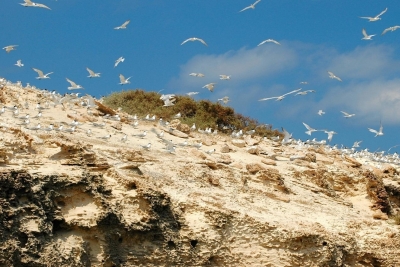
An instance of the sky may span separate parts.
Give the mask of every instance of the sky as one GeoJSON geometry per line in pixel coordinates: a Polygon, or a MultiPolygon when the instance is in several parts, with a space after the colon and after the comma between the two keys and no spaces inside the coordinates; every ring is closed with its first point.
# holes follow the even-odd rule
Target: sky
{"type": "Polygon", "coordinates": [[[238,112],[279,129],[283,127],[297,139],[326,139],[327,135],[322,131],[307,135],[303,122],[314,128],[336,131],[331,143],[351,147],[355,141],[361,141],[361,149],[367,148],[371,151],[381,151],[400,152],[400,29],[381,35],[384,29],[400,24],[400,6],[397,0],[334,0],[262,0],[252,9],[238,12],[255,1],[249,0],[83,0],[35,0],[51,9],[22,6],[23,0],[7,0],[2,3],[0,46],[19,45],[10,53],[0,50],[0,76],[14,82],[28,83],[42,89],[54,90],[67,94],[68,78],[85,88],[82,92],[98,97],[123,90],[136,89],[181,95],[193,91],[199,92],[194,98],[214,101],[225,96],[230,98],[228,105],[238,112]],[[281,101],[257,101],[262,98],[278,96],[300,88],[316,92],[305,95],[288,95],[281,101]],[[31,68],[41,69],[44,73],[52,72],[50,79],[36,80],[37,74],[31,68]],[[384,135],[376,137],[367,128],[378,129],[382,121],[384,135]],[[196,42],[180,43],[191,37],[202,38],[209,46],[196,42]],[[86,67],[102,74],[100,78],[88,78],[86,67]],[[359,17],[375,17],[386,8],[387,12],[382,15],[380,20],[372,22],[359,17]],[[119,73],[130,78],[131,84],[119,85],[119,73]],[[362,40],[362,28],[369,34],[377,34],[370,41],[362,40]],[[212,82],[216,83],[213,93],[202,87],[212,82]],[[268,43],[258,46],[260,42],[267,39],[274,39],[281,44],[268,43]],[[114,68],[114,61],[122,55],[126,60],[114,68]],[[127,20],[131,20],[126,29],[114,30],[127,20]],[[327,71],[331,71],[343,80],[330,79],[327,71]],[[351,118],[344,118],[340,111],[357,114],[351,118]],[[231,80],[219,80],[219,74],[231,75],[231,80]],[[188,75],[193,72],[206,74],[201,78],[188,75]],[[19,58],[25,66],[20,68],[14,65],[19,58]],[[326,113],[321,116],[316,113],[321,109],[326,113]]]}

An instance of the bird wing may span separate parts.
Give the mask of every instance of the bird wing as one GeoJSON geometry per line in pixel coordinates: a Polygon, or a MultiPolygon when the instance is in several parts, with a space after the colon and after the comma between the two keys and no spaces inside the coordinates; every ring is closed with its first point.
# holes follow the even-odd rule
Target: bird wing
{"type": "Polygon", "coordinates": [[[188,39],[187,39],[180,44],[182,45],[191,40],[191,38],[190,38],[188,39]]]}
{"type": "Polygon", "coordinates": [[[342,79],[337,76],[333,77],[336,79],[337,79],[337,80],[342,82],[342,79]]]}
{"type": "Polygon", "coordinates": [[[239,11],[240,12],[244,11],[252,7],[250,6],[248,6],[239,11]]]}
{"type": "Polygon", "coordinates": [[[23,1],[27,4],[34,4],[30,1],[32,0],[25,0],[23,1]]]}
{"type": "Polygon", "coordinates": [[[202,43],[207,46],[209,46],[207,44],[203,39],[197,38],[196,40],[200,41],[202,43]]]}
{"type": "Polygon", "coordinates": [[[96,74],[91,70],[92,69],[86,68],[90,75],[90,76],[94,76],[96,74]]]}
{"type": "Polygon", "coordinates": [[[301,90],[301,88],[294,90],[290,92],[283,95],[281,96],[284,96],[297,92],[301,90]]]}
{"type": "Polygon", "coordinates": [[[260,2],[262,0],[257,0],[257,1],[253,3],[253,7],[254,6],[260,2]]]}
{"type": "Polygon", "coordinates": [[[369,128],[368,129],[369,131],[376,134],[378,133],[376,130],[369,128]]]}
{"type": "Polygon", "coordinates": [[[51,10],[49,7],[43,4],[36,3],[36,5],[34,6],[44,8],[51,10]]]}
{"type": "Polygon", "coordinates": [[[383,31],[381,35],[383,35],[389,31],[393,30],[392,29],[392,27],[388,27],[390,28],[387,28],[383,31]]]}
{"type": "Polygon", "coordinates": [[[263,98],[258,100],[259,101],[266,101],[267,100],[279,98],[280,97],[271,97],[267,98],[263,98]]]}
{"type": "Polygon", "coordinates": [[[122,83],[126,82],[126,80],[124,76],[124,75],[120,74],[119,76],[121,84],[122,83]]]}
{"type": "Polygon", "coordinates": [[[383,128],[382,123],[380,123],[380,127],[379,132],[382,133],[383,132],[383,128]]]}
{"type": "Polygon", "coordinates": [[[362,32],[362,33],[364,37],[368,37],[368,36],[365,29],[363,27],[362,32]]]}
{"type": "Polygon", "coordinates": [[[306,128],[306,129],[310,131],[313,130],[310,126],[303,122],[303,124],[306,128]]]}
{"type": "Polygon", "coordinates": [[[32,68],[34,71],[38,73],[39,77],[43,77],[44,75],[42,71],[38,69],[34,68],[32,68]]]}
{"type": "Polygon", "coordinates": [[[340,111],[342,113],[346,116],[347,116],[351,115],[347,113],[348,112],[340,111]]]}
{"type": "Polygon", "coordinates": [[[71,85],[71,87],[77,87],[77,84],[76,83],[72,81],[67,78],[66,79],[71,85]]]}
{"type": "Polygon", "coordinates": [[[335,77],[335,76],[332,72],[328,71],[328,73],[330,76],[331,77],[335,77]]]}
{"type": "Polygon", "coordinates": [[[128,20],[124,22],[124,23],[120,26],[124,28],[125,27],[130,23],[130,20],[128,20]]]}
{"type": "Polygon", "coordinates": [[[263,41],[256,46],[260,46],[267,42],[267,40],[265,40],[263,41]]]}
{"type": "Polygon", "coordinates": [[[384,9],[386,10],[384,10],[379,14],[375,17],[377,18],[384,14],[387,10],[387,8],[384,9]]]}

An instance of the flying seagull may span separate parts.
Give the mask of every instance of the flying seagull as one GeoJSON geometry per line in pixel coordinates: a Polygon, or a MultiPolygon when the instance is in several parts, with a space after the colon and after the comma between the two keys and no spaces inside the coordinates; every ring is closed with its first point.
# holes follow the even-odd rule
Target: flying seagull
{"type": "Polygon", "coordinates": [[[125,58],[122,57],[118,58],[115,62],[114,68],[115,67],[117,67],[120,62],[124,62],[125,58]]]}
{"type": "Polygon", "coordinates": [[[122,29],[126,29],[126,27],[130,22],[130,20],[125,21],[121,26],[120,26],[113,28],[116,30],[122,29]]]}
{"type": "Polygon", "coordinates": [[[240,12],[244,11],[248,9],[255,9],[256,4],[257,4],[262,0],[258,0],[252,4],[251,5],[246,7],[239,11],[240,12]]]}
{"type": "Polygon", "coordinates": [[[367,19],[370,21],[368,22],[372,22],[376,21],[381,20],[380,16],[384,14],[387,10],[387,8],[384,8],[386,9],[381,12],[381,13],[374,17],[359,17],[362,18],[367,19]]]}
{"type": "Polygon", "coordinates": [[[17,50],[16,49],[15,47],[19,45],[9,45],[3,48],[3,49],[8,53],[13,50],[17,50]]]}
{"type": "Polygon", "coordinates": [[[90,69],[88,68],[85,69],[89,72],[89,76],[86,76],[90,78],[100,77],[100,74],[102,73],[96,73],[90,69]]]}
{"type": "Polygon", "coordinates": [[[222,98],[217,100],[217,101],[221,101],[225,104],[227,104],[230,100],[228,96],[226,96],[222,98]]]}
{"type": "Polygon", "coordinates": [[[47,76],[53,73],[53,72],[48,73],[44,75],[42,71],[38,69],[34,68],[32,68],[34,71],[38,73],[38,77],[35,78],[38,79],[49,79],[51,78],[47,76]]]}
{"type": "Polygon", "coordinates": [[[288,95],[294,93],[295,93],[301,90],[301,88],[300,88],[298,89],[297,89],[283,95],[275,97],[264,98],[257,100],[259,101],[263,101],[272,99],[276,99],[276,101],[280,101],[284,99],[286,95],[288,95]]]}
{"type": "Polygon", "coordinates": [[[372,40],[372,37],[376,35],[377,34],[369,35],[368,35],[365,29],[362,29],[362,33],[364,37],[363,36],[362,40],[372,40]]]}
{"type": "Polygon", "coordinates": [[[305,133],[311,136],[312,132],[319,131],[311,127],[305,123],[303,121],[303,125],[306,127],[307,131],[305,133]]]}
{"type": "Polygon", "coordinates": [[[188,96],[190,96],[198,94],[200,92],[190,92],[186,93],[188,96]]]}
{"type": "Polygon", "coordinates": [[[129,79],[132,77],[130,77],[126,79],[125,79],[124,75],[120,74],[119,76],[120,82],[119,84],[124,85],[124,84],[128,84],[130,83],[129,79]]]}
{"type": "Polygon", "coordinates": [[[191,73],[188,75],[195,77],[205,77],[205,75],[201,73],[191,73]]]}
{"type": "Polygon", "coordinates": [[[256,46],[260,46],[268,42],[270,42],[274,43],[278,45],[282,45],[280,43],[273,39],[268,39],[261,42],[261,43],[256,46]]]}
{"type": "Polygon", "coordinates": [[[296,95],[307,95],[309,93],[315,93],[315,90],[304,90],[306,91],[302,91],[295,94],[296,95]]]}
{"type": "Polygon", "coordinates": [[[221,80],[230,80],[231,75],[219,75],[221,80]]]}
{"type": "Polygon", "coordinates": [[[205,45],[206,46],[208,46],[204,40],[199,38],[193,37],[191,38],[189,38],[182,42],[181,45],[182,45],[189,41],[198,41],[205,45]]]}
{"type": "Polygon", "coordinates": [[[360,143],[363,141],[355,141],[352,147],[355,148],[360,146],[360,143]]]}
{"type": "Polygon", "coordinates": [[[330,131],[324,130],[325,133],[329,135],[328,136],[327,138],[329,142],[332,140],[334,134],[338,134],[336,132],[332,131],[330,131]]]}
{"type": "Polygon", "coordinates": [[[24,65],[21,60],[17,60],[17,63],[13,65],[15,65],[19,67],[23,67],[24,65]]]}
{"type": "Polygon", "coordinates": [[[387,28],[383,31],[381,35],[383,35],[389,31],[393,31],[392,32],[400,28],[400,26],[394,26],[387,28]]]}
{"type": "Polygon", "coordinates": [[[27,7],[36,7],[43,8],[51,10],[50,8],[43,4],[37,3],[35,3],[30,0],[24,0],[25,3],[20,3],[20,5],[27,7]]]}
{"type": "Polygon", "coordinates": [[[205,85],[201,88],[206,88],[210,91],[213,92],[214,88],[214,87],[216,83],[210,83],[205,85]]]}
{"type": "Polygon", "coordinates": [[[380,125],[379,131],[373,130],[375,129],[368,128],[369,131],[376,134],[375,137],[384,135],[383,131],[383,127],[381,122],[380,125]]]}
{"type": "Polygon", "coordinates": [[[329,78],[338,80],[338,81],[342,82],[341,78],[340,78],[331,72],[329,71],[328,70],[329,78]]]}
{"type": "Polygon", "coordinates": [[[68,87],[68,90],[85,89],[80,85],[77,85],[76,83],[72,81],[67,78],[66,79],[71,85],[72,86],[68,87]]]}
{"type": "Polygon", "coordinates": [[[322,115],[326,113],[322,110],[319,110],[318,113],[318,115],[322,116],[322,115]]]}
{"type": "Polygon", "coordinates": [[[345,118],[350,118],[356,115],[354,114],[350,114],[346,112],[342,111],[340,112],[343,113],[345,118]]]}

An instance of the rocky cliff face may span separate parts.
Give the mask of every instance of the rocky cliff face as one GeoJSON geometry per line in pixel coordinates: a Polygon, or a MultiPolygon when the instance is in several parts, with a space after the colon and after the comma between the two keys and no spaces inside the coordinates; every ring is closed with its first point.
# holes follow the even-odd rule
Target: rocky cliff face
{"type": "MultiPolygon", "coordinates": [[[[42,127],[64,125],[65,130],[74,118],[80,123],[74,132],[33,130],[21,125],[10,109],[1,115],[0,224],[0,266],[400,266],[400,239],[399,226],[394,217],[400,204],[400,186],[397,166],[392,164],[377,165],[365,158],[354,159],[323,147],[300,148],[293,145],[283,146],[279,143],[250,136],[238,141],[224,135],[209,135],[196,132],[188,135],[162,127],[156,122],[140,121],[137,129],[132,126],[124,113],[120,113],[121,121],[103,119],[101,111],[95,108],[89,113],[78,102],[67,105],[49,106],[38,121],[32,120],[31,125],[41,123],[42,127]],[[166,130],[164,138],[175,143],[203,144],[200,149],[190,146],[178,146],[173,154],[165,150],[165,143],[152,132],[152,127],[158,131],[166,130]],[[93,127],[93,122],[104,122],[105,126],[101,128],[93,127]],[[149,131],[145,137],[136,136],[144,130],[149,131]],[[152,143],[150,149],[142,148],[148,142],[152,143]],[[126,141],[119,141],[125,133],[128,137],[126,141]],[[109,140],[100,138],[112,134],[109,140]],[[87,129],[92,131],[88,137],[87,129]]],[[[5,105],[22,107],[25,100],[30,104],[21,112],[36,115],[35,103],[49,101],[49,96],[40,90],[9,85],[2,90],[1,100],[5,105]]]]}

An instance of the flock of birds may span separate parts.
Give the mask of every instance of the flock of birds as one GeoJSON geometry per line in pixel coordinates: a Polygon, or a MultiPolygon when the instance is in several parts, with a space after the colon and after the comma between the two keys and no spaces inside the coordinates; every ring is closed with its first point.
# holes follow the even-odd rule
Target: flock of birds
{"type": "MultiPolygon", "coordinates": [[[[302,90],[302,88],[298,88],[282,95],[262,98],[258,101],[265,101],[270,100],[281,101],[286,97],[290,95],[300,96],[304,96],[310,93],[315,93],[315,90],[302,90]]],[[[317,130],[311,127],[307,124],[303,122],[303,124],[307,130],[305,133],[311,136],[312,132],[322,131],[327,134],[327,139],[329,143],[337,132],[324,129],[317,130]]],[[[168,95],[162,95],[160,100],[163,100],[166,107],[174,105],[176,95],[170,94],[168,95]]],[[[24,0],[24,3],[19,3],[25,7],[36,7],[51,10],[48,6],[40,3],[36,3],[29,0],[24,0]]],[[[46,79],[50,79],[50,76],[53,72],[44,73],[43,71],[37,68],[31,68],[39,75],[35,78],[39,80],[46,79]]],[[[190,42],[199,42],[205,46],[209,46],[203,39],[196,37],[192,37],[183,41],[180,45],[184,45],[190,42]]],[[[77,90],[85,88],[66,77],[66,81],[71,85],[66,88],[69,90],[77,90]]],[[[388,9],[384,10],[374,17],[359,17],[363,19],[366,19],[370,22],[381,20],[381,16],[386,13],[388,9]]],[[[375,134],[375,137],[384,135],[382,123],[381,122],[379,130],[368,128],[369,131],[375,134]]],[[[124,85],[129,84],[131,77],[126,78],[123,74],[119,74],[119,83],[117,84],[124,85]]],[[[239,12],[255,9],[257,4],[259,4],[262,0],[258,0],[251,4],[243,8],[239,12]]],[[[100,78],[101,74],[94,71],[88,68],[86,68],[89,74],[88,78],[100,78]]],[[[131,20],[127,20],[119,26],[114,27],[115,30],[126,30],[131,20]]],[[[213,92],[217,84],[216,82],[204,84],[203,88],[207,89],[211,92],[213,92]]],[[[291,135],[289,135],[284,129],[285,137],[281,140],[282,144],[292,143],[291,135]]],[[[267,43],[272,43],[276,45],[281,45],[279,42],[273,39],[266,39],[259,43],[258,47],[267,43]]],[[[368,35],[364,27],[362,30],[363,40],[371,40],[376,34],[368,35]]],[[[329,70],[328,72],[328,77],[337,81],[342,82],[342,79],[329,70]]],[[[8,53],[17,49],[18,45],[9,45],[2,48],[8,53]]],[[[400,26],[393,26],[383,30],[382,35],[386,34],[388,32],[392,32],[400,28],[400,26]]],[[[230,80],[232,75],[223,74],[219,74],[219,80],[230,80]]],[[[200,78],[206,77],[203,73],[198,73],[194,72],[189,74],[190,76],[200,78]]],[[[341,112],[345,118],[351,118],[355,116],[355,114],[348,113],[342,110],[341,112]]],[[[124,61],[125,57],[119,57],[114,64],[114,68],[124,61]]],[[[224,97],[217,100],[226,104],[230,101],[229,96],[224,97]]],[[[19,60],[14,64],[19,67],[24,67],[22,60],[19,60]]],[[[200,92],[188,92],[187,95],[192,96],[197,94],[200,92]]],[[[317,114],[321,116],[325,114],[324,110],[319,110],[317,114]]],[[[354,147],[358,147],[361,141],[357,141],[354,147]]],[[[301,84],[307,84],[307,82],[301,82],[301,84]]],[[[68,94],[67,93],[66,97],[70,100],[68,94]]],[[[314,139],[314,143],[317,143],[314,139]]]]}

